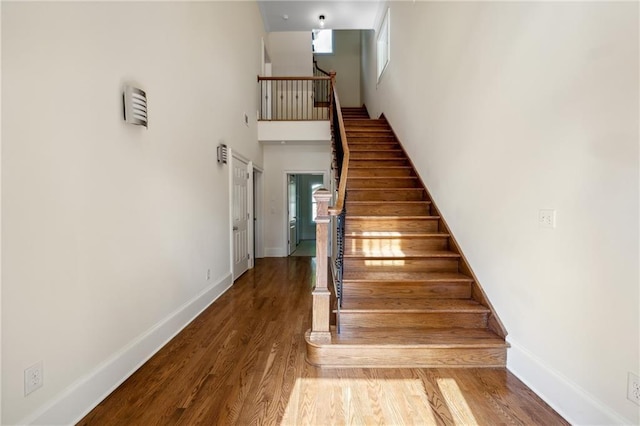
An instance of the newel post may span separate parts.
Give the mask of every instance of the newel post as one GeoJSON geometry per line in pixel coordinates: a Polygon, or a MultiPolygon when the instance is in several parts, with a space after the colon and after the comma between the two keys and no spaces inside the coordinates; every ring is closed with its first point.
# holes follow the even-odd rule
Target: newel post
{"type": "Polygon", "coordinates": [[[328,211],[328,207],[331,195],[328,190],[321,188],[314,192],[314,198],[317,203],[316,232],[316,281],[314,289],[312,293],[313,298],[312,315],[312,326],[309,340],[315,342],[323,342],[327,343],[331,341],[330,326],[330,300],[331,294],[328,287],[328,246],[330,215],[328,211]]]}

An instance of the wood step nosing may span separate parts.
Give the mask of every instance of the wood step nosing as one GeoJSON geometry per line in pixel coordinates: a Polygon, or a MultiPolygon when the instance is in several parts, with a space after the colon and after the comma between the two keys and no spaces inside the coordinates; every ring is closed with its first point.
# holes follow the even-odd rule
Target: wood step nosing
{"type": "Polygon", "coordinates": [[[346,216],[349,219],[358,221],[363,220],[381,221],[384,220],[421,220],[439,220],[441,216],[428,216],[430,215],[418,216],[407,215],[399,216],[379,216],[357,215],[350,215],[347,211],[346,216]]]}

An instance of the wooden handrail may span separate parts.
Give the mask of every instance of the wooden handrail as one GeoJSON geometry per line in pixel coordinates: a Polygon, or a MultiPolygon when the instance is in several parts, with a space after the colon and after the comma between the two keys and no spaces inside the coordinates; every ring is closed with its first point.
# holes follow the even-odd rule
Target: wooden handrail
{"type": "Polygon", "coordinates": [[[301,80],[305,81],[309,80],[331,80],[331,77],[317,76],[303,76],[281,77],[268,77],[258,76],[257,79],[258,82],[263,81],[278,81],[301,80]]]}
{"type": "Polygon", "coordinates": [[[330,73],[326,71],[319,67],[316,59],[314,58],[313,60],[314,68],[326,76],[330,76],[330,73]]]}
{"type": "Polygon", "coordinates": [[[339,131],[340,133],[343,155],[342,165],[340,173],[340,179],[338,189],[338,196],[334,206],[329,206],[329,215],[336,216],[343,212],[345,199],[349,160],[349,151],[342,113],[335,83],[335,73],[332,73],[332,80],[333,100],[338,116],[339,129],[334,129],[334,131],[339,131]]]}

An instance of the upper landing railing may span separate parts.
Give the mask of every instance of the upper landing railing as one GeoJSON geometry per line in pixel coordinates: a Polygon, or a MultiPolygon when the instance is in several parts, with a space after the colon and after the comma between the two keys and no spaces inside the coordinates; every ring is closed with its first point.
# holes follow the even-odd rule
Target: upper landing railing
{"type": "Polygon", "coordinates": [[[264,77],[258,76],[260,102],[259,111],[259,121],[300,121],[329,120],[331,99],[333,91],[332,75],[327,76],[291,77],[264,77]]]}

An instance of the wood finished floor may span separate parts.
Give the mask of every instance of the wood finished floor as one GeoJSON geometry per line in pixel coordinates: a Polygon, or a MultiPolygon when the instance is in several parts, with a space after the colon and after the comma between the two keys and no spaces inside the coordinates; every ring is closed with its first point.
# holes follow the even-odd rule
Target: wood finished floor
{"type": "Polygon", "coordinates": [[[216,425],[238,424],[331,425],[337,424],[380,425],[471,425],[564,425],[568,424],[521,382],[504,369],[316,369],[305,362],[304,333],[310,326],[311,290],[314,278],[314,259],[307,257],[258,259],[254,269],[247,272],[222,296],[82,420],[79,425],[138,425],[193,424],[216,425]]]}

